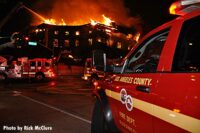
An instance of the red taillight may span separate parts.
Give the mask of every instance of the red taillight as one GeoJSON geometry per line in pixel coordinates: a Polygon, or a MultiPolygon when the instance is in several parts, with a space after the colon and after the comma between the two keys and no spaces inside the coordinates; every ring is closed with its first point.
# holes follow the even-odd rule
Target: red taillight
{"type": "Polygon", "coordinates": [[[55,74],[53,73],[52,72],[51,77],[55,77],[55,74]]]}
{"type": "Polygon", "coordinates": [[[28,41],[29,39],[29,37],[25,37],[25,40],[28,41]]]}
{"type": "Polygon", "coordinates": [[[50,82],[50,86],[55,86],[56,84],[56,82],[52,81],[54,82],[50,82]]]}
{"type": "Polygon", "coordinates": [[[94,89],[94,90],[98,90],[102,88],[100,87],[98,82],[96,80],[94,83],[93,81],[94,89]]]}
{"type": "Polygon", "coordinates": [[[119,89],[121,87],[117,86],[116,85],[116,89],[119,89]]]}
{"type": "Polygon", "coordinates": [[[98,86],[98,82],[96,81],[92,83],[94,84],[93,85],[96,87],[98,86]]]}

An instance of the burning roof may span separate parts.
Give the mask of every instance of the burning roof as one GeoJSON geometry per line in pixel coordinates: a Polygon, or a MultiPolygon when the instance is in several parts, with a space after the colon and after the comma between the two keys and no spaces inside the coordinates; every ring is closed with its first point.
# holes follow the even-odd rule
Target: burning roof
{"type": "MultiPolygon", "coordinates": [[[[102,17],[103,18],[101,22],[96,21],[92,19],[90,19],[90,24],[94,26],[97,24],[103,24],[107,26],[111,26],[114,21],[107,17],[103,14],[102,17]]],[[[67,25],[67,24],[63,18],[62,17],[60,21],[56,21],[56,20],[52,18],[50,19],[42,19],[43,23],[53,25],[67,25]]],[[[79,24],[82,25],[84,24],[79,24]]]]}
{"type": "Polygon", "coordinates": [[[81,0],[52,0],[50,3],[49,0],[44,0],[41,2],[40,0],[34,7],[37,12],[37,13],[42,14],[39,16],[45,16],[42,18],[38,19],[34,18],[34,22],[36,26],[37,25],[43,23],[57,25],[82,25],[90,23],[93,25],[94,24],[103,24],[111,27],[111,23],[115,22],[116,24],[128,27],[133,27],[136,29],[140,30],[140,18],[130,16],[129,11],[129,10],[125,5],[124,0],[115,0],[113,3],[113,0],[89,0],[85,1],[81,0]]]}

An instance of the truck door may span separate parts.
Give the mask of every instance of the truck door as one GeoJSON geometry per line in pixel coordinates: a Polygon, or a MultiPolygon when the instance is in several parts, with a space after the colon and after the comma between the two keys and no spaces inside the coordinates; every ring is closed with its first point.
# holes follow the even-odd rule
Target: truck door
{"type": "Polygon", "coordinates": [[[28,72],[28,76],[31,77],[35,77],[36,69],[36,61],[35,60],[31,60],[30,62],[30,66],[28,72]]]}
{"type": "Polygon", "coordinates": [[[30,61],[30,70],[32,71],[36,69],[36,62],[34,61],[30,61]]]}
{"type": "Polygon", "coordinates": [[[50,69],[51,65],[50,62],[46,61],[45,62],[45,69],[50,69]]]}
{"type": "MultiPolygon", "coordinates": [[[[180,33],[177,44],[173,41],[171,44],[171,49],[175,49],[175,54],[171,52],[173,58],[168,58],[168,62],[173,62],[171,66],[168,70],[163,71],[160,80],[159,78],[158,88],[155,92],[156,98],[156,104],[159,109],[157,109],[156,116],[154,119],[155,131],[157,133],[182,132],[180,133],[189,132],[200,132],[200,99],[199,101],[200,93],[200,29],[200,16],[187,20],[183,23],[179,24],[180,28],[179,29],[180,33]]],[[[165,66],[161,66],[162,69],[165,66]]],[[[177,29],[177,26],[174,28],[177,29]]]]}
{"type": "Polygon", "coordinates": [[[42,61],[38,60],[40,61],[37,61],[37,70],[41,70],[42,68],[42,61]]]}
{"type": "Polygon", "coordinates": [[[130,56],[126,60],[122,74],[118,74],[114,77],[112,82],[111,89],[106,89],[107,95],[116,100],[109,100],[112,107],[112,111],[114,111],[113,115],[116,119],[116,123],[120,129],[124,132],[130,132],[149,133],[153,132],[153,105],[155,96],[154,91],[156,90],[158,79],[160,75],[157,71],[157,68],[162,50],[169,32],[169,27],[149,37],[142,42],[130,56]]]}

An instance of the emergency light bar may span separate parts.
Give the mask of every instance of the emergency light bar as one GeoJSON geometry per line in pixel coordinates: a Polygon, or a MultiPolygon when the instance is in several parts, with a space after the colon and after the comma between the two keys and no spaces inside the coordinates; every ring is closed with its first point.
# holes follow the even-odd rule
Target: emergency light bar
{"type": "Polygon", "coordinates": [[[184,15],[195,10],[196,10],[200,9],[200,0],[180,0],[182,1],[178,1],[173,3],[172,4],[169,9],[170,14],[179,15],[184,15]]]}

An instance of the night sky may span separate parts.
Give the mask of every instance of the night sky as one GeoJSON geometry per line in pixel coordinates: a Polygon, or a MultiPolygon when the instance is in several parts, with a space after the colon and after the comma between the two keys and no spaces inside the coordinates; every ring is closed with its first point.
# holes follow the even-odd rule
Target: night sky
{"type": "Polygon", "coordinates": [[[143,28],[144,32],[147,32],[160,25],[175,18],[175,16],[169,14],[169,9],[170,5],[176,0],[126,0],[127,2],[127,7],[129,7],[132,15],[137,15],[141,16],[143,23],[143,28]],[[135,1],[131,3],[130,1],[135,1]],[[146,31],[145,29],[146,27],[146,31]]]}
{"type": "MultiPolygon", "coordinates": [[[[169,15],[168,11],[169,7],[174,0],[128,0],[124,0],[124,3],[128,11],[131,16],[136,17],[136,16],[140,18],[140,22],[142,27],[143,33],[145,33],[158,26],[174,18],[174,16],[170,15],[169,15]]],[[[15,12],[10,18],[6,24],[0,29],[0,36],[7,35],[11,34],[12,32],[24,30],[24,29],[29,27],[31,24],[32,19],[32,15],[27,11],[23,9],[20,9],[15,12]]],[[[13,8],[19,0],[0,0],[0,24],[2,21],[8,14],[13,8]]],[[[41,3],[46,1],[44,0],[21,0],[24,4],[25,5],[36,11],[40,10],[38,9],[37,8],[38,4],[42,4],[45,5],[45,3],[41,3]]],[[[43,11],[47,10],[53,6],[51,5],[47,5],[47,6],[43,8],[43,11]]],[[[59,0],[62,1],[68,1],[66,0],[59,0]]],[[[49,2],[52,0],[48,0],[49,2]]],[[[95,1],[99,1],[101,0],[97,0],[95,1]]]]}

